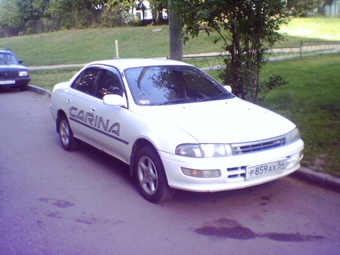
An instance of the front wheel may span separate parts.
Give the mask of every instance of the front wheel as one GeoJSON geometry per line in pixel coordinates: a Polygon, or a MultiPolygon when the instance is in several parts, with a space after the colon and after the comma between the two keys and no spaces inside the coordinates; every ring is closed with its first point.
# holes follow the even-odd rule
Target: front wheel
{"type": "Polygon", "coordinates": [[[137,154],[135,168],[135,175],[139,189],[140,189],[143,196],[149,201],[153,203],[161,203],[171,199],[176,191],[169,187],[167,181],[163,165],[160,158],[157,153],[156,150],[149,146],[146,146],[139,150],[137,154]]]}
{"type": "Polygon", "coordinates": [[[68,151],[72,151],[78,149],[80,145],[80,141],[74,137],[73,133],[70,127],[66,116],[64,115],[63,114],[60,118],[58,127],[59,135],[62,147],[66,150],[68,151]]]}

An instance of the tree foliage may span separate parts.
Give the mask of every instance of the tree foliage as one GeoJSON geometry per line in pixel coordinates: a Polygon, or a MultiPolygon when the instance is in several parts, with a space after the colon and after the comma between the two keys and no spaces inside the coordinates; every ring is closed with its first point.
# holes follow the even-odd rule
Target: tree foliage
{"type": "Polygon", "coordinates": [[[308,14],[313,12],[314,10],[315,9],[319,7],[327,1],[319,0],[287,0],[287,8],[291,13],[292,15],[297,16],[308,16],[308,14]]]}
{"type": "Polygon", "coordinates": [[[0,20],[3,24],[7,22],[8,25],[12,25],[19,26],[24,22],[31,20],[36,20],[44,17],[46,9],[48,8],[49,0],[24,0],[26,1],[20,0],[2,0],[0,3],[0,20]]]}
{"type": "Polygon", "coordinates": [[[261,89],[260,82],[260,70],[266,60],[264,55],[269,47],[273,46],[275,43],[284,39],[278,32],[281,25],[288,22],[285,4],[280,0],[211,0],[207,1],[203,0],[193,0],[187,2],[186,12],[183,13],[186,34],[197,36],[202,31],[209,34],[214,31],[218,33],[220,40],[223,40],[226,51],[230,53],[231,57],[226,59],[226,70],[223,77],[226,84],[230,84],[235,94],[244,99],[251,101],[256,102],[261,89]]]}
{"type": "Polygon", "coordinates": [[[109,0],[107,1],[107,5],[109,8],[113,8],[117,6],[118,6],[124,9],[128,9],[135,6],[135,1],[133,0],[109,0]]]}
{"type": "Polygon", "coordinates": [[[119,6],[113,10],[108,10],[107,7],[108,0],[0,0],[0,36],[15,36],[25,34],[54,31],[61,29],[81,28],[92,27],[112,27],[123,23],[120,18],[119,13],[123,13],[124,16],[129,16],[129,11],[119,6]]]}
{"type": "Polygon", "coordinates": [[[11,28],[16,31],[20,29],[26,22],[30,21],[34,21],[46,16],[50,0],[2,0],[0,3],[0,28],[7,27],[11,28]]]}
{"type": "MultiPolygon", "coordinates": [[[[138,24],[138,22],[125,22],[128,20],[133,20],[129,16],[130,7],[135,7],[135,0],[0,0],[0,36],[15,36],[23,34],[55,31],[61,29],[65,29],[93,27],[111,27],[131,24],[138,24]]],[[[161,10],[180,7],[185,12],[198,3],[203,2],[208,3],[208,0],[148,0],[152,9],[152,13],[156,23],[166,23],[167,21],[162,19],[161,10]]],[[[287,5],[290,11],[300,16],[300,13],[308,13],[319,4],[321,0],[288,0],[287,5]]],[[[332,4],[336,0],[325,0],[321,2],[325,5],[332,4]]],[[[222,5],[229,1],[221,1],[222,5]]],[[[320,12],[324,12],[323,8],[319,8],[320,12]]],[[[144,2],[142,0],[137,1],[144,2]]]]}
{"type": "MultiPolygon", "coordinates": [[[[106,4],[107,0],[47,0],[49,3],[50,8],[49,11],[53,14],[59,14],[67,12],[77,11],[88,10],[94,10],[106,4]]],[[[36,1],[40,1],[38,0],[33,0],[36,1]]]]}

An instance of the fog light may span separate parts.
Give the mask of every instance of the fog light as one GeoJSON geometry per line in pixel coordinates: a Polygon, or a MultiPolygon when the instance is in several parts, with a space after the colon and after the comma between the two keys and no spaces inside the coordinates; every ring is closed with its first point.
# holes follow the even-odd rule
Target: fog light
{"type": "Polygon", "coordinates": [[[194,177],[205,178],[214,178],[222,176],[219,169],[205,170],[200,170],[184,168],[181,168],[181,169],[183,173],[184,174],[188,176],[194,177]]]}
{"type": "Polygon", "coordinates": [[[302,159],[304,156],[303,151],[300,151],[299,160],[303,160],[302,159]]]}

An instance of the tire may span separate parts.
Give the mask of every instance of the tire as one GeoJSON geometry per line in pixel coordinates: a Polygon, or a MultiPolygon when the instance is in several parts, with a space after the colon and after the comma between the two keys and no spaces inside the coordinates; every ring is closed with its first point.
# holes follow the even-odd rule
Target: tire
{"type": "Polygon", "coordinates": [[[167,181],[163,165],[160,158],[155,149],[149,146],[145,146],[139,150],[136,157],[135,172],[135,177],[139,188],[144,198],[149,201],[153,203],[161,203],[171,199],[176,191],[169,187],[167,181]]]}
{"type": "Polygon", "coordinates": [[[78,149],[80,145],[80,141],[74,137],[73,133],[71,129],[68,121],[66,116],[64,115],[63,114],[60,118],[58,125],[59,136],[60,138],[61,144],[64,149],[68,151],[73,151],[78,149]]]}

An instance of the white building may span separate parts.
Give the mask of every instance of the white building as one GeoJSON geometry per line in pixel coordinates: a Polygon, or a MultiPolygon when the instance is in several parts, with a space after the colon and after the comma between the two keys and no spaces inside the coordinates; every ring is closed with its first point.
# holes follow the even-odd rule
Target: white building
{"type": "MultiPolygon", "coordinates": [[[[152,22],[154,20],[158,18],[158,17],[154,17],[150,2],[145,0],[136,0],[135,3],[136,3],[136,7],[135,8],[131,8],[130,13],[131,14],[137,17],[142,21],[148,21],[152,22]]],[[[168,18],[167,10],[165,9],[163,9],[160,18],[163,20],[167,20],[168,18]]]]}

